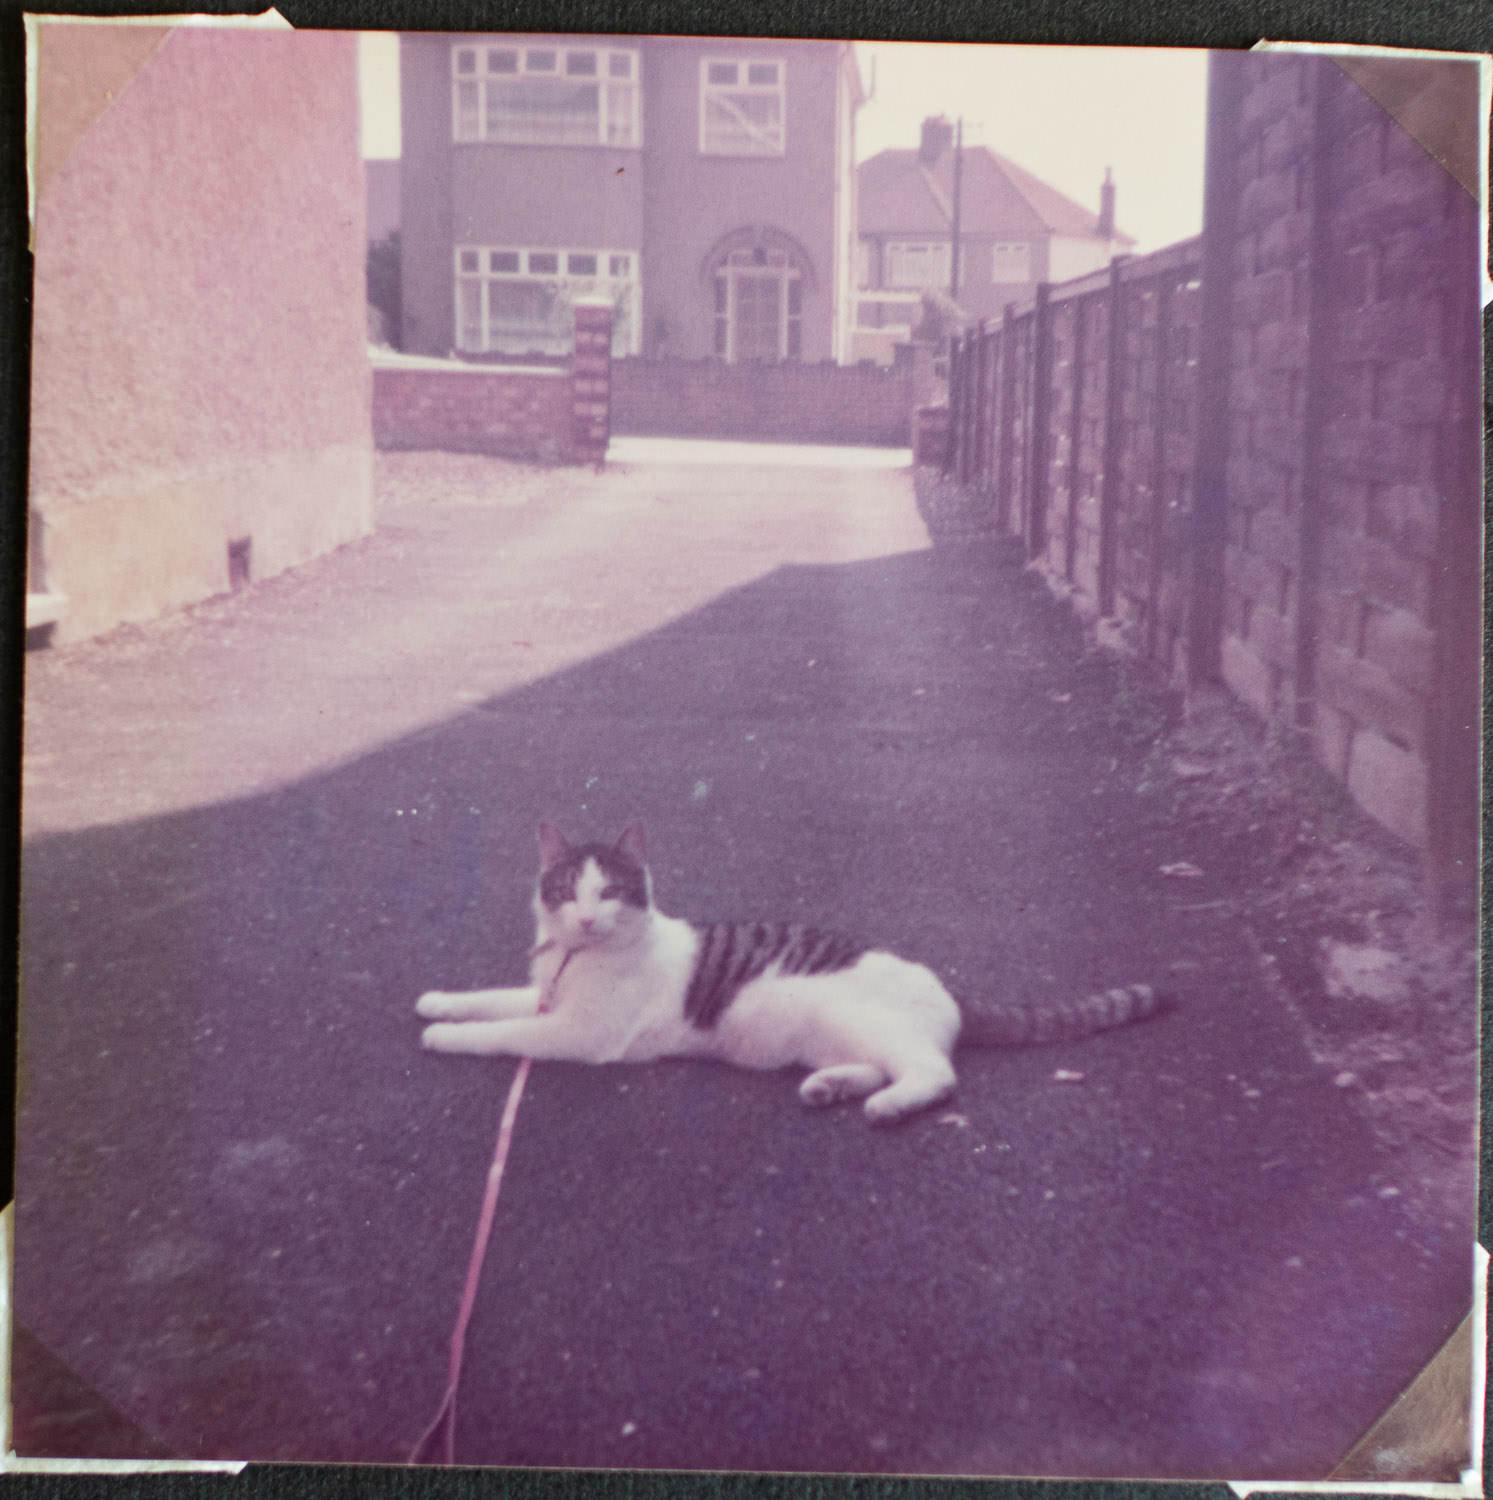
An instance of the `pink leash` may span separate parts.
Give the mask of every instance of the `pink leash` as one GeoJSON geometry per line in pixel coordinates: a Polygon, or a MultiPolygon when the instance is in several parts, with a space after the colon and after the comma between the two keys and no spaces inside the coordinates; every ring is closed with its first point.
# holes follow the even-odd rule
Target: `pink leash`
{"type": "MultiPolygon", "coordinates": [[[[441,1463],[455,1464],[455,1428],[457,1391],[460,1379],[467,1330],[473,1310],[504,1172],[511,1145],[517,1112],[532,1064],[531,1057],[523,1057],[512,1081],[498,1131],[462,1297],[451,1339],[447,1383],[443,1398],[435,1416],[414,1447],[408,1462],[423,1463],[437,1433],[443,1431],[441,1463]]],[[[551,983],[548,999],[538,1009],[548,1011],[558,980],[571,955],[568,951],[551,983]]]]}
{"type": "Polygon", "coordinates": [[[409,1463],[423,1462],[437,1432],[444,1429],[442,1463],[454,1465],[456,1400],[463,1359],[466,1333],[473,1309],[504,1171],[511,1144],[517,1111],[532,1063],[532,1058],[523,1057],[511,1084],[499,1129],[494,1155],[488,1173],[485,1193],[464,1288],[452,1336],[446,1389],[442,1402],[434,1418],[411,1452],[409,1463]]]}

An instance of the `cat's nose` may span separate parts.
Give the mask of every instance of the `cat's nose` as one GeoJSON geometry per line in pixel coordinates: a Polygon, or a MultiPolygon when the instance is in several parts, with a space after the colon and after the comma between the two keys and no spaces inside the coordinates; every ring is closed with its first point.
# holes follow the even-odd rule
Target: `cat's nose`
{"type": "Polygon", "coordinates": [[[595,922],[595,918],[591,916],[578,916],[578,924],[583,931],[588,931],[592,929],[595,922]]]}

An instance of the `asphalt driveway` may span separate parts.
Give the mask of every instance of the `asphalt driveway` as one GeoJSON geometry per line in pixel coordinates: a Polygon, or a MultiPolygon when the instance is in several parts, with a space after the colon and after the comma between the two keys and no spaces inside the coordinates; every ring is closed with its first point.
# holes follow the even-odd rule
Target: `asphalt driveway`
{"type": "Polygon", "coordinates": [[[1031,579],[993,553],[928,551],[905,471],[871,465],[705,465],[642,451],[604,475],[518,471],[486,461],[405,456],[386,468],[396,500],[370,541],[186,615],[33,661],[28,687],[22,1086],[17,1184],[17,1447],[23,1452],[151,1451],[198,1457],[399,1461],[434,1411],[488,1155],[512,1064],[422,1054],[411,1005],[420,991],[518,980],[528,942],[534,825],[545,816],[581,835],[647,822],[659,905],[687,916],[806,919],[883,942],[937,966],[957,993],[1044,1000],[1117,981],[1168,979],[1180,1001],[1162,1020],[1076,1045],[964,1055],[954,1104],[890,1132],[796,1105],[795,1079],[678,1062],[639,1068],[540,1065],[530,1081],[468,1350],[457,1451],[471,1463],[963,1473],[1314,1478],[1327,1473],[1447,1336],[1468,1305],[1467,1247],[1411,1219],[1331,1079],[1316,1071],[1225,911],[1160,870],[1180,856],[1226,863],[1227,850],[1179,850],[1134,773],[1139,747],[1110,678],[1031,579]]]}

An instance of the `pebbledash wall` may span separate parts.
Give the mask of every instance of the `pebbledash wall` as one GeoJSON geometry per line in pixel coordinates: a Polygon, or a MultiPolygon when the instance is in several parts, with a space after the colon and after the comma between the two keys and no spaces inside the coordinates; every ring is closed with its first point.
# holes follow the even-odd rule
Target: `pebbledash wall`
{"type": "Polygon", "coordinates": [[[371,380],[366,353],[364,186],[358,139],[356,38],[328,32],[47,23],[35,27],[37,97],[35,263],[30,475],[31,571],[27,588],[64,596],[53,639],[74,640],[225,590],[238,578],[271,574],[372,530],[371,380]]]}
{"type": "Polygon", "coordinates": [[[1212,59],[1204,237],[1063,287],[1040,288],[1036,304],[955,344],[948,413],[922,415],[921,458],[940,457],[991,527],[1023,535],[1029,555],[1090,614],[1118,622],[1139,647],[1196,683],[1221,680],[1265,717],[1294,726],[1366,810],[1426,853],[1438,884],[1469,887],[1476,870],[1481,589],[1479,285],[1475,62],[1220,52],[1212,59]],[[1414,136],[1377,99],[1417,108],[1414,136]]]}
{"type": "Polygon", "coordinates": [[[507,365],[374,351],[374,422],[376,445],[382,450],[427,450],[472,452],[550,463],[603,463],[609,438],[612,308],[609,301],[582,299],[574,304],[574,352],[564,365],[507,365]]]}

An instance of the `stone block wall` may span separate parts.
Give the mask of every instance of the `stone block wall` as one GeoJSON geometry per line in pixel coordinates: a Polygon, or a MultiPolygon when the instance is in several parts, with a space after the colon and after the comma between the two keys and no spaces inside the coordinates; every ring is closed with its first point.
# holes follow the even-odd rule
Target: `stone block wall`
{"type": "Polygon", "coordinates": [[[1288,714],[1294,697],[1302,561],[1299,534],[1308,457],[1304,440],[1312,281],[1309,268],[1313,245],[1311,169],[1316,129],[1313,58],[1263,55],[1238,59],[1243,76],[1231,143],[1237,202],[1228,265],[1224,268],[1232,290],[1228,407],[1221,419],[1227,429],[1227,494],[1222,672],[1231,688],[1264,715],[1288,714]]]}
{"type": "Polygon", "coordinates": [[[1088,618],[1108,616],[1122,623],[1139,648],[1171,665],[1179,665],[1185,628],[1198,342],[1198,242],[1189,240],[1146,257],[1118,260],[1109,270],[1043,289],[1033,307],[1009,311],[999,324],[983,324],[955,342],[952,358],[951,433],[946,466],[1003,529],[1024,537],[1031,557],[1088,618]]]}
{"type": "MultiPolygon", "coordinates": [[[[1343,66],[1329,57],[1231,57],[1230,161],[1238,201],[1231,230],[1232,319],[1228,371],[1225,608],[1221,666],[1229,685],[1266,714],[1297,724],[1362,805],[1403,838],[1437,851],[1447,868],[1473,858],[1479,594],[1477,208],[1475,197],[1343,66]]],[[[1399,60],[1401,92],[1444,87],[1446,64],[1399,60]]]]}
{"type": "Polygon", "coordinates": [[[1454,60],[1264,53],[1216,53],[1211,66],[1206,227],[1203,237],[1062,285],[1039,288],[1036,303],[968,333],[953,346],[946,469],[1027,545],[1029,555],[1086,613],[1114,621],[1138,648],[1195,682],[1221,680],[1263,716],[1296,729],[1366,810],[1423,851],[1438,882],[1467,885],[1477,861],[1481,593],[1481,466],[1476,64],[1454,60]],[[1380,100],[1414,109],[1414,136],[1380,100]]]}

